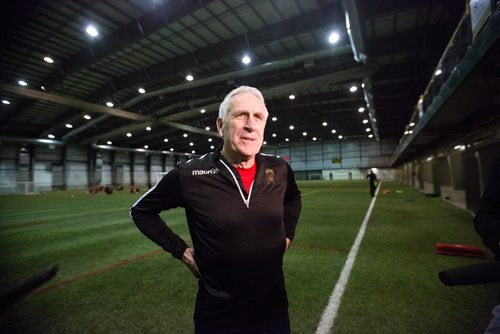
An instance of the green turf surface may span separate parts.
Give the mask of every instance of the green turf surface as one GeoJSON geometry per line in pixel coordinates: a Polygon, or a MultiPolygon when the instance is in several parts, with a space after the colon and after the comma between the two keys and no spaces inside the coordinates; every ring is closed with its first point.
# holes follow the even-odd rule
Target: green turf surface
{"type": "MultiPolygon", "coordinates": [[[[128,209],[139,196],[123,192],[90,195],[82,191],[61,191],[29,196],[0,196],[0,289],[1,293],[56,262],[60,267],[58,274],[43,286],[46,290],[27,296],[9,309],[0,322],[0,333],[193,333],[192,316],[197,283],[185,266],[161,251],[138,231],[128,216],[128,209]]],[[[392,190],[386,194],[380,193],[340,308],[333,333],[482,333],[499,286],[446,287],[437,280],[437,272],[446,268],[480,262],[485,260],[437,255],[432,253],[434,242],[465,243],[483,247],[473,230],[470,214],[454,207],[437,198],[428,198],[405,186],[385,182],[381,188],[392,190]]],[[[314,333],[370,202],[367,182],[345,181],[311,182],[299,183],[303,196],[303,212],[298,226],[295,240],[285,257],[285,271],[290,303],[290,313],[293,333],[314,333]]],[[[173,229],[184,238],[189,239],[182,209],[161,214],[173,229]]]]}

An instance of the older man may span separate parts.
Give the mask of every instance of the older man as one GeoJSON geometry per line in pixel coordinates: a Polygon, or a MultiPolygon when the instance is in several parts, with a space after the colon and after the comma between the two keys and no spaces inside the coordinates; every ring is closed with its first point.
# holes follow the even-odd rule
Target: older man
{"type": "Polygon", "coordinates": [[[138,228],[147,236],[174,256],[184,262],[199,281],[194,317],[196,333],[289,333],[288,304],[282,267],[284,254],[294,236],[295,228],[301,209],[301,197],[291,169],[284,160],[259,153],[264,139],[264,131],[268,114],[262,94],[255,87],[241,86],[228,94],[220,106],[217,127],[224,144],[214,152],[195,159],[180,163],[132,207],[131,215],[138,228]],[[192,249],[162,221],[159,215],[160,211],[184,206],[193,245],[192,249]]]}

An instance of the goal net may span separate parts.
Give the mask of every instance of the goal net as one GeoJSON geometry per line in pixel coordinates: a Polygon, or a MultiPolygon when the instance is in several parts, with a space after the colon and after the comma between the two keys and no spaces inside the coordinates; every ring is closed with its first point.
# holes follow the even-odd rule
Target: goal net
{"type": "Polygon", "coordinates": [[[0,194],[4,195],[11,194],[30,195],[39,193],[35,183],[32,181],[26,181],[24,182],[19,182],[1,183],[0,186],[0,194]]]}

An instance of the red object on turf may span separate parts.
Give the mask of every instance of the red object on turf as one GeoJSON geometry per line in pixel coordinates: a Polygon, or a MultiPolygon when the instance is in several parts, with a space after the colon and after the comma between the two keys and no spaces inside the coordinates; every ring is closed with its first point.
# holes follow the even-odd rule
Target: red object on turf
{"type": "Polygon", "coordinates": [[[483,250],[473,245],[452,244],[440,243],[436,243],[434,253],[439,254],[445,255],[460,256],[469,257],[486,258],[486,255],[483,250]]]}

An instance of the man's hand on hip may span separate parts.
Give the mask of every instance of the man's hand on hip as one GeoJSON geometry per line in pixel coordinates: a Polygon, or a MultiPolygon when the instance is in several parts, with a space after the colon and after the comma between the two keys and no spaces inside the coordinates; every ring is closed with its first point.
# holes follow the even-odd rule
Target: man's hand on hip
{"type": "Polygon", "coordinates": [[[189,269],[194,276],[199,279],[200,277],[199,271],[193,256],[194,254],[194,249],[192,248],[187,248],[184,253],[181,260],[189,269]]]}

